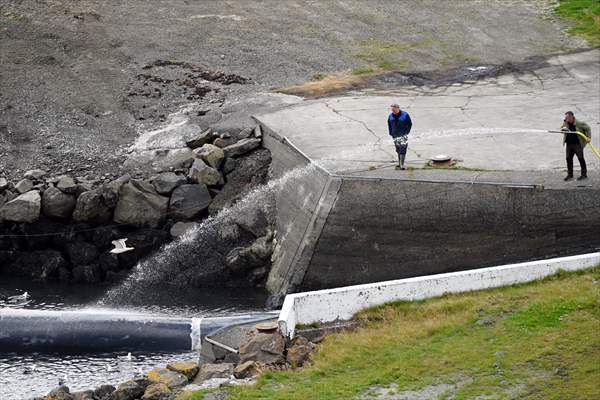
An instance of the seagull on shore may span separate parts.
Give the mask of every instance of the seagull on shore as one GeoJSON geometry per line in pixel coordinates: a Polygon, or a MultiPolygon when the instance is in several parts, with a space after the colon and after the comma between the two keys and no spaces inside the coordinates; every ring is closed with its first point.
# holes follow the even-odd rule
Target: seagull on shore
{"type": "Polygon", "coordinates": [[[112,241],[112,243],[115,247],[110,252],[110,253],[115,254],[120,254],[129,251],[134,250],[134,248],[132,247],[127,247],[126,243],[127,238],[122,238],[124,239],[119,239],[112,241]]]}

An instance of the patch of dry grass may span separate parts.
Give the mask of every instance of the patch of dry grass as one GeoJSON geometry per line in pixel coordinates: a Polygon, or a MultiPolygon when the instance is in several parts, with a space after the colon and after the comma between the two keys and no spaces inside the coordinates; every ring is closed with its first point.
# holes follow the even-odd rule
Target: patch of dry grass
{"type": "Polygon", "coordinates": [[[309,81],[302,84],[279,89],[278,88],[277,92],[305,97],[306,98],[318,98],[349,90],[363,86],[365,83],[364,77],[347,74],[334,74],[336,75],[320,76],[318,80],[309,81]]]}

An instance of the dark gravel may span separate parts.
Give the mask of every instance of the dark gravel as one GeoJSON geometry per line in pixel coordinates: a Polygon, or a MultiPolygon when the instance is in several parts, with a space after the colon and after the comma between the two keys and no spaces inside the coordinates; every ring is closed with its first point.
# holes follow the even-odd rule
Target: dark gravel
{"type": "Polygon", "coordinates": [[[460,1],[381,0],[367,1],[169,1],[165,0],[113,2],[97,0],[21,0],[0,2],[0,175],[15,179],[28,169],[41,168],[54,174],[65,173],[95,177],[119,174],[126,148],[135,140],[138,131],[160,123],[183,104],[196,103],[201,105],[198,115],[220,116],[214,112],[225,100],[305,81],[317,73],[329,73],[389,60],[412,72],[455,68],[466,63],[498,64],[521,61],[528,57],[581,47],[582,43],[561,33],[562,26],[551,18],[551,1],[460,1]],[[388,46],[391,42],[410,45],[403,49],[388,46]]]}

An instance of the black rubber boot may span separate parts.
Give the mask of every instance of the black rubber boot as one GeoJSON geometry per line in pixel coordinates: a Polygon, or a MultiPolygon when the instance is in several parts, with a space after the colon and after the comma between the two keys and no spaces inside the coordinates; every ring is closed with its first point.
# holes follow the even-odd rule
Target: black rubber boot
{"type": "Polygon", "coordinates": [[[405,170],[404,163],[405,159],[405,155],[401,154],[399,154],[399,166],[400,170],[405,170]]]}

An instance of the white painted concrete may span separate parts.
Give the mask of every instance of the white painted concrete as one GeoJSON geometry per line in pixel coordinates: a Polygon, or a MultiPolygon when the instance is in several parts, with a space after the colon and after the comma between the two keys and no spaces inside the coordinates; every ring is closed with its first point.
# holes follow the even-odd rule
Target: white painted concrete
{"type": "Polygon", "coordinates": [[[325,323],[340,320],[348,320],[356,313],[364,309],[394,301],[411,301],[435,297],[450,293],[458,293],[529,282],[549,276],[561,270],[572,271],[584,269],[600,264],[600,252],[587,254],[471,270],[360,285],[287,295],[278,319],[280,332],[292,338],[297,324],[325,323]]]}

